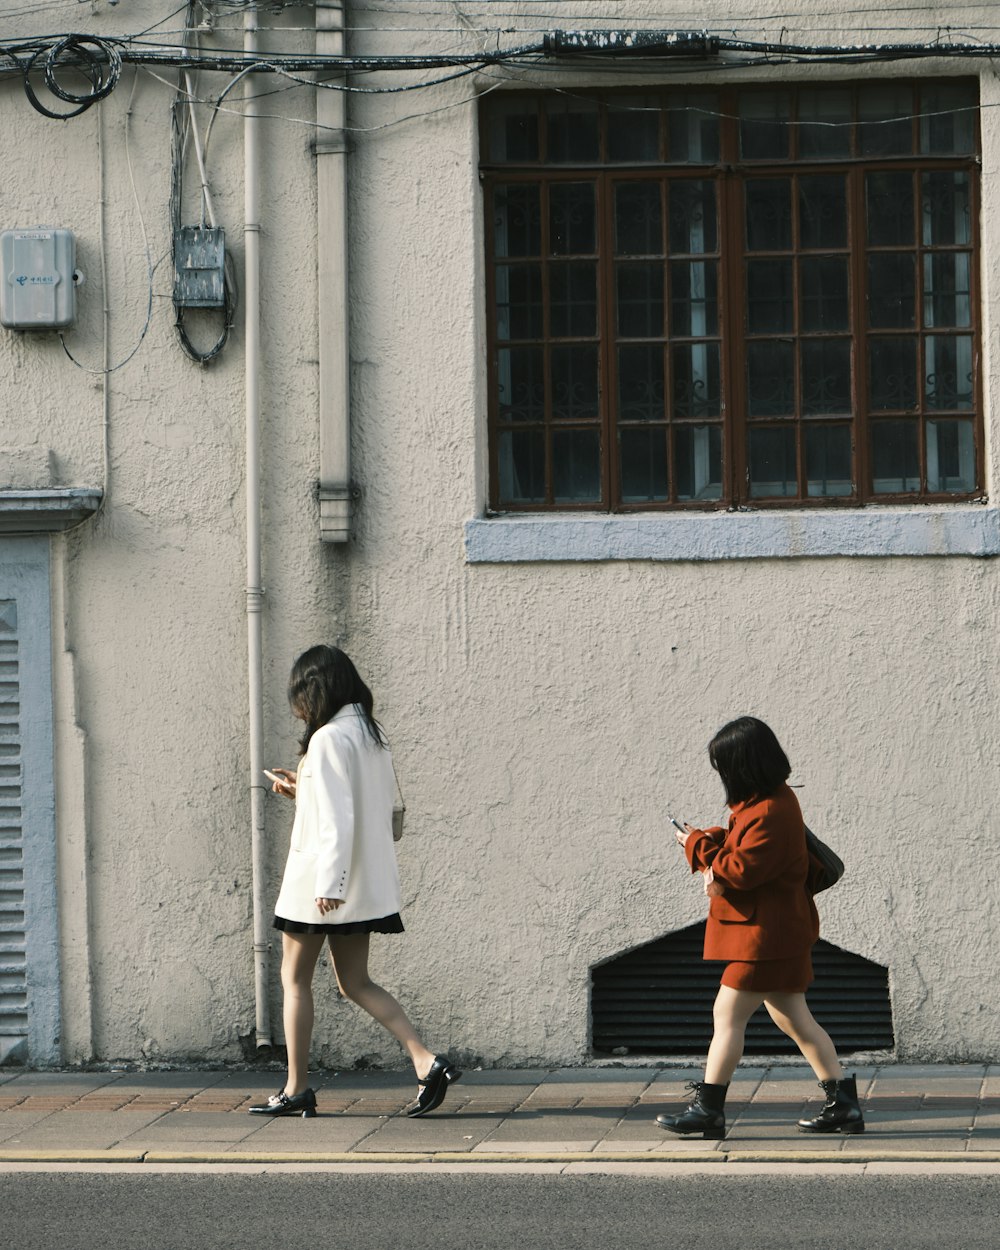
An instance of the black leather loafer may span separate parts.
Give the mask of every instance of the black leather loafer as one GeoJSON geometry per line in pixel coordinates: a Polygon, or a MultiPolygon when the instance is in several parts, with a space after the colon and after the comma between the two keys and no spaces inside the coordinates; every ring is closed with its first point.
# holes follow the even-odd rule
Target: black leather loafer
{"type": "Polygon", "coordinates": [[[450,1084],[460,1079],[463,1073],[443,1057],[436,1057],[425,1078],[418,1081],[420,1089],[416,1103],[405,1113],[410,1117],[422,1116],[436,1109],[443,1101],[450,1084]]]}
{"type": "Polygon", "coordinates": [[[312,1089],[308,1088],[300,1094],[291,1097],[285,1094],[283,1090],[269,1097],[267,1103],[248,1107],[249,1114],[276,1116],[300,1116],[304,1118],[314,1118],[317,1114],[316,1096],[312,1089]]]}

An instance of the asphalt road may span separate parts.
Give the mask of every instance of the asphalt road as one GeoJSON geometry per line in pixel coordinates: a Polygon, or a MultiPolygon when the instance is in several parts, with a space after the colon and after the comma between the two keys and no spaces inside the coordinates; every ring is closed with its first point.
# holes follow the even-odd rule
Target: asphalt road
{"type": "Polygon", "coordinates": [[[4,1244],[19,1250],[303,1250],[332,1247],[356,1250],[665,1250],[753,1250],[778,1247],[811,1250],[927,1250],[997,1248],[1000,1176],[715,1176],[703,1172],[693,1176],[430,1174],[148,1174],[128,1174],[0,1173],[0,1223],[4,1244]]]}

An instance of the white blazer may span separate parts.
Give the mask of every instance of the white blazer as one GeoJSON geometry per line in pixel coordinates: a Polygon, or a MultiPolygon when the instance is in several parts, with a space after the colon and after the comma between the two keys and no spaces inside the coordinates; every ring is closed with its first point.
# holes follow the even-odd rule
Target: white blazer
{"type": "Polygon", "coordinates": [[[336,924],[380,918],[398,912],[402,901],[392,833],[392,816],[395,788],[390,750],[375,745],[367,730],[360,705],[347,705],[313,734],[298,771],[295,815],[288,858],[274,913],[285,919],[307,923],[336,924]],[[344,898],[343,906],[322,916],[315,904],[315,898],[344,898]]]}

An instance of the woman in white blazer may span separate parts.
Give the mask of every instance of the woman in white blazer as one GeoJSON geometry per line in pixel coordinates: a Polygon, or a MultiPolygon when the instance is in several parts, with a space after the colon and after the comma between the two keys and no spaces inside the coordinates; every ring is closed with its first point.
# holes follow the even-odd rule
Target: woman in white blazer
{"type": "Polygon", "coordinates": [[[282,1090],[249,1111],[254,1114],[315,1116],[316,1096],[308,1084],[308,1059],[314,1018],[312,980],[319,953],[328,942],[339,989],[393,1034],[410,1055],[418,1080],[418,1097],[406,1114],[419,1117],[436,1108],[461,1072],[444,1057],[427,1050],[397,1000],[371,980],[367,971],[370,933],[402,933],[400,886],[392,834],[392,814],[395,790],[393,764],[385,735],[373,716],[373,696],[348,656],[338,648],[321,645],[307,651],[293,664],[288,697],[294,714],[306,724],[297,772],[277,768],[273,791],[295,799],[296,810],[286,868],[275,908],[274,927],[282,931],[283,1018],[288,1060],[288,1078],[282,1090]]]}

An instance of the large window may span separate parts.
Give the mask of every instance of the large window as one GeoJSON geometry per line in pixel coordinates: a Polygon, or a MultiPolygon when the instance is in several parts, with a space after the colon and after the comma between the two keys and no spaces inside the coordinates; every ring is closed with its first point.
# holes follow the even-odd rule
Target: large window
{"type": "Polygon", "coordinates": [[[482,104],[481,146],[487,227],[491,507],[498,510],[675,508],[846,504],[967,499],[981,493],[983,479],[978,326],[978,114],[976,86],[962,81],[786,88],[584,94],[493,94],[482,104]]]}

